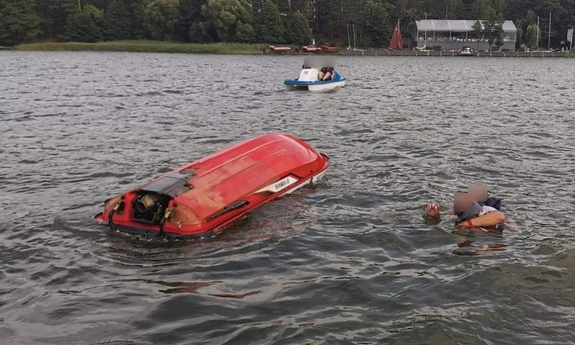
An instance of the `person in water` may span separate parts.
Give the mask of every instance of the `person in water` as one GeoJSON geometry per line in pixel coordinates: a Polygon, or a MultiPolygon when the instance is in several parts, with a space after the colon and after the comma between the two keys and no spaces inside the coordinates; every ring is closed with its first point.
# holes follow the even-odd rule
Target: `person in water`
{"type": "MultiPolygon", "coordinates": [[[[487,203],[501,207],[501,201],[495,198],[488,202],[485,200],[478,200],[485,197],[483,188],[478,188],[472,187],[472,193],[457,193],[454,198],[453,214],[456,218],[456,225],[460,228],[471,228],[469,229],[496,227],[502,225],[505,221],[505,214],[495,207],[487,205],[487,203]]],[[[426,212],[429,222],[438,224],[440,218],[440,210],[438,204],[432,203],[426,207],[426,212]]]]}
{"type": "MultiPolygon", "coordinates": [[[[482,186],[473,185],[468,187],[468,193],[458,193],[454,195],[453,213],[449,218],[454,219],[458,228],[468,229],[473,232],[477,231],[490,233],[501,234],[506,218],[502,211],[501,200],[493,197],[489,197],[486,187],[482,186]],[[461,220],[469,216],[467,220],[463,221],[461,220]],[[495,206],[489,206],[486,204],[491,204],[495,206]]],[[[463,235],[458,232],[453,232],[457,235],[457,244],[458,248],[454,250],[454,253],[460,255],[476,255],[496,251],[503,250],[506,246],[501,243],[492,243],[486,244],[478,248],[472,246],[473,241],[468,237],[463,235]]],[[[439,206],[433,203],[427,206],[426,213],[426,224],[435,225],[441,223],[439,206]]]]}
{"type": "Polygon", "coordinates": [[[503,212],[503,208],[501,204],[501,200],[497,198],[492,196],[490,198],[487,187],[484,185],[469,185],[468,188],[468,193],[475,202],[482,206],[488,206],[496,209],[499,211],[503,212]]]}

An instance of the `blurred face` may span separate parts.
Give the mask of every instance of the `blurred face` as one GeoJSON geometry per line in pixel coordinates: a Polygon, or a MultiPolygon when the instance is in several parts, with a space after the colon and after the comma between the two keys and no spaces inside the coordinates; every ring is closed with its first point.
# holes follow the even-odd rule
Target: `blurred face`
{"type": "Polygon", "coordinates": [[[468,188],[468,193],[474,201],[478,201],[485,200],[488,198],[488,191],[486,186],[484,185],[470,185],[468,188]]]}
{"type": "Polygon", "coordinates": [[[454,198],[454,214],[458,214],[466,211],[469,210],[473,203],[473,201],[471,197],[468,193],[457,193],[454,198]]]}

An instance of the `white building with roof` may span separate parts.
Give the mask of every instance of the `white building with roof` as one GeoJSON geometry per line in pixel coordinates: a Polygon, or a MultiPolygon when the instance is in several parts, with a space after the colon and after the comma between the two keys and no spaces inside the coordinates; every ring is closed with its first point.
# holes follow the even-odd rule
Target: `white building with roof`
{"type": "MultiPolygon", "coordinates": [[[[490,46],[484,37],[477,38],[473,30],[476,20],[426,20],[416,21],[417,31],[416,37],[417,47],[421,48],[426,47],[435,50],[456,50],[468,46],[477,50],[488,50],[490,46]]],[[[516,39],[517,29],[512,21],[507,20],[503,24],[503,36],[504,44],[500,49],[504,51],[516,51],[516,39]]],[[[480,20],[482,27],[484,27],[482,21],[480,20]]]]}

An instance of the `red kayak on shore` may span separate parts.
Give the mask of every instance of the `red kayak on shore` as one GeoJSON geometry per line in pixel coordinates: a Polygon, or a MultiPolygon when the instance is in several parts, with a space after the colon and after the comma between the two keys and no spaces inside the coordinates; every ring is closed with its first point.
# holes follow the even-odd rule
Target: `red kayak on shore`
{"type": "Polygon", "coordinates": [[[132,233],[173,238],[195,238],[219,232],[235,221],[243,217],[255,208],[307,185],[317,183],[322,179],[329,164],[329,158],[300,139],[288,134],[268,134],[241,142],[163,175],[149,182],[106,201],[103,212],[95,216],[97,223],[108,224],[112,229],[132,233]]]}

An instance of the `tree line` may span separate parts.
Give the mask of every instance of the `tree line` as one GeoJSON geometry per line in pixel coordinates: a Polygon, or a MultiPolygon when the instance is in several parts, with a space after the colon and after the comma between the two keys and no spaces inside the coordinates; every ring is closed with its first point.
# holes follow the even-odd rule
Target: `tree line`
{"type": "Polygon", "coordinates": [[[395,22],[399,21],[405,44],[409,45],[416,30],[415,21],[422,19],[479,19],[495,23],[495,27],[483,32],[496,44],[500,35],[498,27],[503,19],[513,20],[518,29],[518,46],[523,44],[533,47],[537,38],[546,38],[548,34],[549,12],[553,17],[550,32],[553,46],[566,39],[566,31],[573,26],[575,15],[575,0],[0,0],[0,46],[39,41],[64,41],[87,42],[149,39],[153,40],[201,43],[230,42],[305,45],[312,43],[312,36],[318,44],[332,44],[347,46],[355,41],[358,47],[387,48],[395,22]]]}

